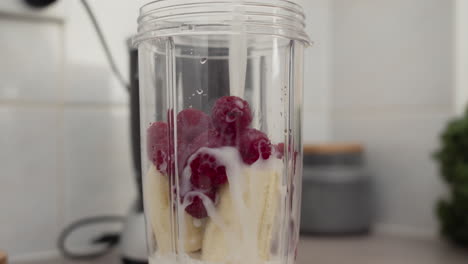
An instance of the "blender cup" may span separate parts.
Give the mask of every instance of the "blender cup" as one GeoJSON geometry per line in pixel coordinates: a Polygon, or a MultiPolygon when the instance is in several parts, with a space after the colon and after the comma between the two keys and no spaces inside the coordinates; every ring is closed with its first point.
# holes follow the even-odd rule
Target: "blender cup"
{"type": "Polygon", "coordinates": [[[304,31],[304,15],[300,5],[284,0],[265,1],[261,0],[238,1],[228,0],[159,0],[143,6],[140,11],[138,34],[133,38],[139,54],[141,132],[144,204],[149,255],[149,263],[294,263],[299,234],[302,157],[301,125],[302,121],[303,52],[309,41],[304,31]]]}

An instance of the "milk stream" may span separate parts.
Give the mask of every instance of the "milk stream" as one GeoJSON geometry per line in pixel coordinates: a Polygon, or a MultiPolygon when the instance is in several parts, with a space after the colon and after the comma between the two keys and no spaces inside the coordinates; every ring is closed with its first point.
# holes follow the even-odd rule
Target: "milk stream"
{"type": "Polygon", "coordinates": [[[246,75],[247,73],[247,41],[246,34],[243,27],[243,12],[242,0],[234,0],[232,28],[233,34],[231,34],[229,42],[229,74],[230,90],[230,94],[238,96],[242,98],[244,97],[246,75]]]}

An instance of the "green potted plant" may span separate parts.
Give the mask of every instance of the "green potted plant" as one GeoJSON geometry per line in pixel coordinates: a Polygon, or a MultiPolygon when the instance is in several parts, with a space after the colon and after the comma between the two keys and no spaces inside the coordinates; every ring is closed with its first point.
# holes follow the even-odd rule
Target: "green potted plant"
{"type": "Polygon", "coordinates": [[[437,213],[440,223],[441,232],[444,237],[458,245],[464,247],[468,247],[468,108],[463,117],[451,121],[441,135],[441,147],[435,154],[435,159],[438,161],[441,175],[443,179],[448,185],[450,193],[448,197],[439,201],[437,205],[437,213]]]}

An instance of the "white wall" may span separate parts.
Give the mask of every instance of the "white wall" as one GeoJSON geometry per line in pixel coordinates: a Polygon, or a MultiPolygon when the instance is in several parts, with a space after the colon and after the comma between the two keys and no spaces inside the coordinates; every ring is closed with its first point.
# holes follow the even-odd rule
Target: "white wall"
{"type": "Polygon", "coordinates": [[[0,247],[15,255],[30,252],[42,252],[50,250],[54,244],[59,225],[62,220],[59,201],[62,196],[60,190],[61,176],[59,169],[61,162],[60,155],[62,151],[59,138],[62,138],[60,119],[61,106],[59,105],[60,95],[63,90],[60,77],[63,60],[62,51],[63,30],[61,22],[38,19],[25,19],[15,15],[8,16],[1,14],[0,19],[0,48],[1,52],[0,69],[0,156],[1,163],[0,182],[0,247]]]}
{"type": "MultiPolygon", "coordinates": [[[[106,214],[122,214],[126,212],[135,194],[132,165],[130,156],[128,94],[112,74],[93,27],[79,0],[68,1],[64,26],[65,86],[64,100],[69,106],[64,113],[65,121],[65,133],[72,135],[65,142],[65,149],[75,149],[65,156],[65,186],[64,219],[65,223],[87,216],[106,214]],[[84,131],[79,131],[81,124],[85,124],[91,129],[84,131]]],[[[88,1],[100,24],[119,68],[124,76],[128,76],[128,52],[127,39],[133,35],[137,26],[138,7],[149,0],[127,1],[101,0],[99,1],[88,1]]]]}
{"type": "MultiPolygon", "coordinates": [[[[130,153],[127,100],[126,92],[111,75],[103,53],[89,20],[78,0],[61,1],[59,5],[38,15],[15,1],[8,0],[0,4],[0,117],[0,156],[2,167],[0,182],[0,248],[8,252],[13,261],[21,259],[34,259],[56,255],[56,240],[61,229],[70,222],[82,217],[106,214],[126,214],[135,193],[130,153]]],[[[126,40],[136,27],[137,8],[142,1],[100,1],[90,1],[104,30],[120,68],[127,74],[127,59],[126,40]]]]}
{"type": "Polygon", "coordinates": [[[455,41],[455,52],[454,54],[456,67],[455,80],[455,106],[457,114],[462,114],[466,110],[468,101],[468,39],[468,35],[467,31],[468,27],[468,1],[464,0],[455,0],[455,34],[456,32],[455,41]]]}
{"type": "Polygon", "coordinates": [[[331,99],[332,105],[332,114],[331,119],[333,139],[337,141],[359,141],[365,143],[370,173],[375,177],[376,209],[378,226],[388,231],[432,234],[436,233],[436,221],[434,213],[434,202],[445,192],[435,165],[430,155],[437,149],[438,135],[448,119],[453,115],[453,100],[454,96],[453,83],[453,0],[334,0],[333,5],[333,47],[332,74],[333,78],[331,99]]]}
{"type": "Polygon", "coordinates": [[[332,10],[331,1],[327,0],[309,0],[307,1],[299,1],[303,6],[306,16],[306,29],[308,34],[313,42],[313,45],[307,49],[305,54],[304,89],[304,125],[303,134],[305,143],[316,143],[330,140],[330,91],[332,44],[332,35],[330,30],[332,19],[332,10]]]}

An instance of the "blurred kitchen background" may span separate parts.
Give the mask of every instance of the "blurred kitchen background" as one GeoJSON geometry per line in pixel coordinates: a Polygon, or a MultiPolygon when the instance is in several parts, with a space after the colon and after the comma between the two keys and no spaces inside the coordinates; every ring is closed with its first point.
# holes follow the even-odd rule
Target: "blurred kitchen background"
{"type": "MultiPolygon", "coordinates": [[[[305,236],[299,255],[299,263],[336,263],[341,260],[350,263],[468,263],[468,255],[440,239],[435,207],[438,199],[448,194],[432,155],[439,147],[439,136],[449,120],[462,114],[468,98],[468,0],[303,0],[303,4],[307,17],[307,30],[315,44],[306,54],[304,109],[304,142],[310,144],[337,142],[353,142],[363,145],[367,173],[371,176],[371,209],[373,217],[372,230],[367,236],[305,236]]],[[[79,0],[61,0],[44,9],[32,9],[21,0],[1,0],[0,8],[0,249],[7,252],[12,263],[51,259],[59,256],[56,245],[59,234],[66,225],[84,217],[99,215],[126,215],[136,195],[130,148],[128,94],[112,74],[92,25],[79,0]]],[[[89,0],[107,39],[118,66],[128,79],[129,64],[127,39],[135,32],[138,8],[148,0],[89,0]]]]}

